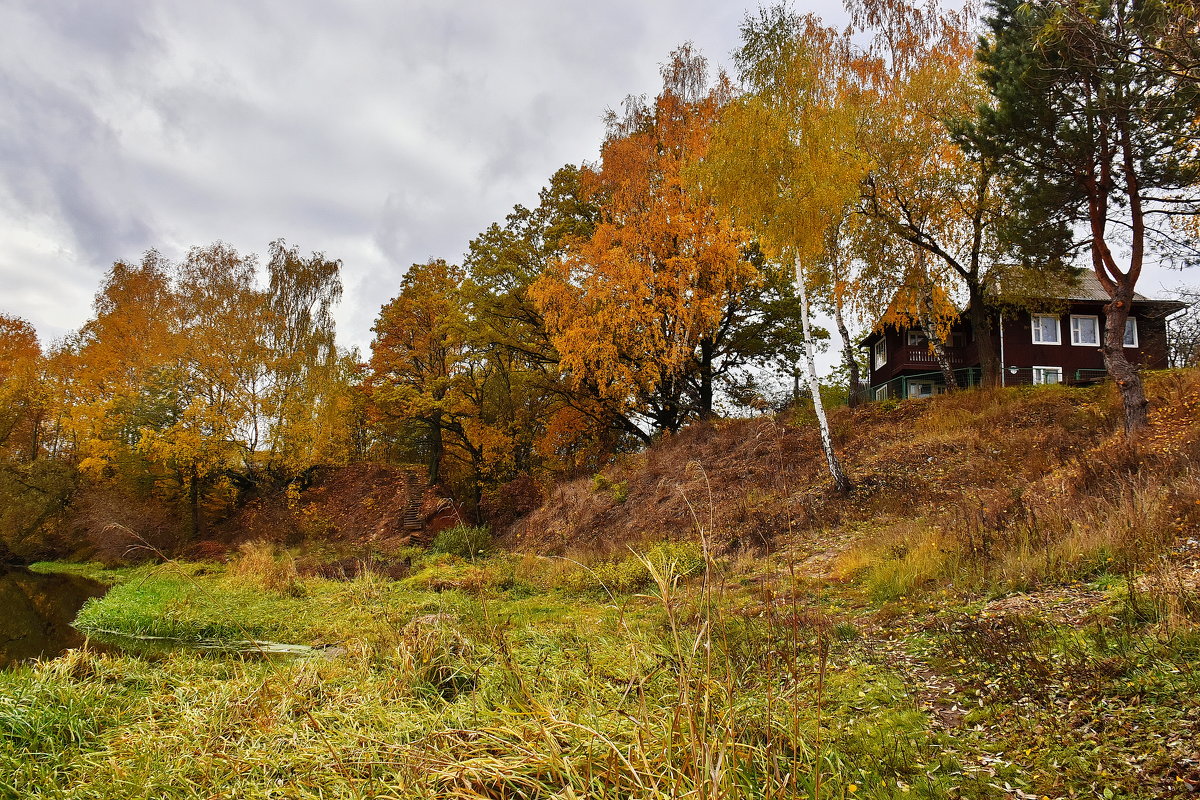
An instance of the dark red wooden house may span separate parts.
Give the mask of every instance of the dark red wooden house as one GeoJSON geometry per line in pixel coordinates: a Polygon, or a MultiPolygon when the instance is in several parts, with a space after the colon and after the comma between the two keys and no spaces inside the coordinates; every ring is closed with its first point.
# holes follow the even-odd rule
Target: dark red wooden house
{"type": "MultiPolygon", "coordinates": [[[[1105,323],[1103,308],[1109,299],[1094,275],[1082,272],[1076,285],[1059,296],[1023,302],[1028,310],[999,313],[993,318],[994,342],[1001,368],[1002,385],[1062,383],[1069,384],[1091,383],[1102,379],[1106,373],[1100,349],[1105,323]]],[[[926,397],[945,391],[945,379],[921,329],[883,324],[859,343],[869,354],[869,399],[926,397]]],[[[1173,300],[1153,300],[1136,293],[1124,334],[1128,359],[1148,370],[1167,367],[1167,318],[1184,308],[1184,304],[1173,300]]],[[[978,385],[981,375],[978,343],[964,314],[953,324],[946,351],[959,386],[978,385]]]]}

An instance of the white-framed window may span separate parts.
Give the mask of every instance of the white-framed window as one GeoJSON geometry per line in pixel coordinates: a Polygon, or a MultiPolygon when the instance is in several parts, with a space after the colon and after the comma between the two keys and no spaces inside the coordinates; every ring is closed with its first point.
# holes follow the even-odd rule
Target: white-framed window
{"type": "Polygon", "coordinates": [[[907,345],[911,347],[914,346],[928,346],[928,339],[922,330],[918,329],[909,329],[907,332],[907,345]]]}
{"type": "Polygon", "coordinates": [[[908,398],[928,398],[936,394],[943,393],[938,389],[944,389],[932,382],[926,381],[910,381],[908,384],[908,398]]]}
{"type": "Polygon", "coordinates": [[[1138,336],[1137,319],[1131,316],[1126,319],[1123,343],[1124,347],[1138,348],[1138,336]]]}
{"type": "Polygon", "coordinates": [[[1032,368],[1032,380],[1033,384],[1057,384],[1062,383],[1062,367],[1042,367],[1036,366],[1032,368]]]}
{"type": "Polygon", "coordinates": [[[1031,316],[1032,344],[1061,344],[1059,317],[1051,315],[1043,315],[1035,314],[1031,316]]]}
{"type": "Polygon", "coordinates": [[[887,355],[886,338],[881,338],[874,346],[873,352],[874,354],[874,369],[878,370],[887,362],[887,355]]]}
{"type": "Polygon", "coordinates": [[[888,388],[886,384],[876,388],[874,392],[874,399],[877,401],[882,401],[888,399],[888,388]]]}
{"type": "Polygon", "coordinates": [[[1099,317],[1092,315],[1071,315],[1071,339],[1072,345],[1083,346],[1098,346],[1100,342],[1100,334],[1099,317]]]}

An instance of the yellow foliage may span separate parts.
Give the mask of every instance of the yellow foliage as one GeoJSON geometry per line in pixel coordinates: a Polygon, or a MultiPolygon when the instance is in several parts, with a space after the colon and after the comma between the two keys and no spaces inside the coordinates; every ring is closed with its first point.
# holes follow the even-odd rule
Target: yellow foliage
{"type": "Polygon", "coordinates": [[[690,191],[683,176],[688,166],[705,156],[710,128],[727,100],[730,89],[722,76],[713,88],[700,90],[705,62],[684,48],[664,70],[664,89],[651,108],[633,107],[622,121],[613,116],[598,166],[584,170],[584,184],[603,199],[600,221],[589,238],[575,241],[567,254],[531,287],[530,296],[539,306],[560,357],[560,367],[576,390],[586,387],[597,397],[622,405],[655,392],[681,374],[704,338],[712,337],[734,296],[758,280],[757,270],[740,254],[747,237],[707,200],[690,191]]]}

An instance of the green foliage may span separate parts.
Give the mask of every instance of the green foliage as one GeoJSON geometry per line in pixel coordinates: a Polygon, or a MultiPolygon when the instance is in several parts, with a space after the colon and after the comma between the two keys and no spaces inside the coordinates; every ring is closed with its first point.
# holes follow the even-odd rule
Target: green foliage
{"type": "Polygon", "coordinates": [[[562,586],[569,592],[594,595],[625,594],[641,591],[654,585],[653,572],[684,578],[700,574],[706,565],[700,545],[694,542],[663,542],[650,548],[643,553],[633,553],[623,558],[603,560],[579,567],[565,576],[562,586]]]}
{"type": "Polygon", "coordinates": [[[453,555],[463,558],[472,559],[485,554],[491,549],[492,543],[491,534],[488,526],[476,526],[458,525],[438,533],[430,547],[430,552],[453,555]]]}
{"type": "Polygon", "coordinates": [[[1194,147],[1200,128],[1195,109],[1200,101],[1200,85],[1193,66],[1190,72],[1171,63],[1169,52],[1159,47],[1165,29],[1182,19],[1195,30],[1195,11],[1169,10],[1168,3],[1121,0],[1092,7],[1085,4],[995,0],[988,21],[990,35],[980,48],[979,58],[993,103],[979,107],[979,123],[962,125],[963,139],[992,157],[1010,180],[1015,212],[1007,225],[1008,238],[1035,256],[1046,250],[1048,235],[1062,239],[1074,223],[1078,245],[1098,238],[1095,263],[1116,281],[1121,271],[1108,253],[1107,236],[1115,247],[1126,224],[1135,225],[1132,279],[1140,268],[1140,247],[1148,244],[1193,257],[1195,250],[1159,219],[1194,214],[1200,209],[1200,161],[1194,147]]]}
{"type": "Polygon", "coordinates": [[[596,473],[593,477],[593,487],[596,492],[609,492],[615,501],[619,504],[623,503],[627,500],[629,487],[627,481],[613,481],[601,473],[596,473]]]}

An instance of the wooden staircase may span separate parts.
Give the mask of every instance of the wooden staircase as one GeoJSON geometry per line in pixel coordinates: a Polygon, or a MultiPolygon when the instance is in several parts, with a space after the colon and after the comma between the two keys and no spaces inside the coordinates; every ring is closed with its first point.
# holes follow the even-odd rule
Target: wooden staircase
{"type": "Polygon", "coordinates": [[[407,471],[405,475],[405,484],[406,500],[402,520],[404,531],[419,531],[423,529],[424,523],[421,512],[426,487],[425,483],[415,471],[407,471]]]}

